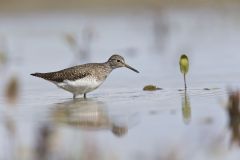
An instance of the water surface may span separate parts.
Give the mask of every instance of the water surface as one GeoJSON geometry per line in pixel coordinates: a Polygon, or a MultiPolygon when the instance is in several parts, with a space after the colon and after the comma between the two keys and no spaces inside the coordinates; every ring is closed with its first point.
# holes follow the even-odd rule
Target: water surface
{"type": "Polygon", "coordinates": [[[3,37],[1,41],[7,44],[2,50],[7,51],[8,63],[1,66],[0,126],[0,159],[6,160],[19,159],[105,159],[170,159],[239,159],[239,139],[232,141],[233,134],[228,122],[228,116],[226,112],[227,96],[227,87],[239,87],[240,73],[237,69],[240,58],[238,53],[240,49],[238,43],[240,34],[238,17],[233,10],[227,15],[219,11],[187,11],[168,11],[159,13],[129,14],[131,13],[108,15],[87,15],[83,13],[65,13],[10,16],[0,16],[0,30],[3,37]],[[72,95],[43,80],[29,76],[33,72],[44,72],[58,70],[77,64],[88,62],[104,62],[115,52],[119,53],[125,57],[127,63],[139,70],[140,75],[124,68],[114,70],[103,85],[95,91],[88,94],[88,99],[82,99],[72,100],[72,95]],[[178,61],[179,55],[184,52],[188,53],[190,61],[190,71],[187,77],[188,88],[187,93],[183,91],[183,78],[179,70],[178,61]],[[8,103],[5,93],[7,84],[13,75],[17,77],[20,88],[16,103],[8,103]],[[164,89],[153,92],[142,91],[143,87],[148,84],[154,84],[164,89]],[[68,34],[76,36],[78,46],[71,46],[66,38],[68,34]]]}

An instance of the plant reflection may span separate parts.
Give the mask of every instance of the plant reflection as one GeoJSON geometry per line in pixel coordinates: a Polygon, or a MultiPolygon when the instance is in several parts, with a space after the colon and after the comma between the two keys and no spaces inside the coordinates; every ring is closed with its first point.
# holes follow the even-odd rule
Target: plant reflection
{"type": "Polygon", "coordinates": [[[185,124],[189,124],[191,120],[191,111],[190,100],[186,90],[185,90],[183,95],[182,96],[182,109],[183,121],[185,124]]]}
{"type": "Polygon", "coordinates": [[[37,136],[36,141],[37,142],[36,145],[35,155],[37,160],[48,160],[50,156],[51,150],[52,152],[51,144],[53,140],[53,136],[54,130],[51,126],[44,124],[39,128],[37,136]]]}
{"type": "Polygon", "coordinates": [[[121,137],[127,134],[128,130],[128,125],[124,123],[115,120],[113,119],[115,118],[110,116],[108,111],[107,108],[103,102],[96,101],[90,100],[83,100],[80,99],[72,101],[74,100],[64,102],[56,105],[52,115],[53,117],[54,122],[61,124],[65,124],[76,127],[81,129],[90,130],[111,130],[112,133],[116,136],[121,137]]]}
{"type": "Polygon", "coordinates": [[[229,94],[228,100],[228,104],[227,108],[229,119],[229,127],[231,131],[231,143],[238,143],[236,144],[240,145],[240,133],[239,129],[240,121],[240,112],[239,107],[240,97],[240,92],[238,91],[231,91],[229,94]]]}

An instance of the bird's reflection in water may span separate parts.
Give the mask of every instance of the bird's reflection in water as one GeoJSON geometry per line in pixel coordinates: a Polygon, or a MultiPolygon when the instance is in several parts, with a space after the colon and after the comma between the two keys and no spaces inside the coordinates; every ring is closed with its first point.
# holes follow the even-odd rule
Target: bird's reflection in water
{"type": "Polygon", "coordinates": [[[183,95],[182,96],[182,111],[183,121],[185,124],[189,124],[191,120],[191,111],[190,100],[186,90],[185,90],[183,95]]]}
{"type": "Polygon", "coordinates": [[[85,100],[81,99],[76,99],[78,100],[72,100],[57,104],[54,108],[52,116],[53,116],[54,123],[55,122],[59,124],[65,124],[76,127],[81,129],[90,130],[109,130],[116,136],[121,137],[127,134],[128,130],[128,120],[131,120],[131,117],[127,119],[127,123],[124,118],[124,122],[115,121],[113,116],[111,117],[104,103],[99,101],[95,101],[90,99],[85,100]]]}
{"type": "Polygon", "coordinates": [[[233,145],[234,143],[240,145],[240,126],[239,128],[240,122],[240,111],[239,107],[240,99],[240,92],[238,91],[232,91],[229,93],[228,102],[228,108],[227,108],[229,119],[229,126],[231,133],[231,144],[233,145]]]}

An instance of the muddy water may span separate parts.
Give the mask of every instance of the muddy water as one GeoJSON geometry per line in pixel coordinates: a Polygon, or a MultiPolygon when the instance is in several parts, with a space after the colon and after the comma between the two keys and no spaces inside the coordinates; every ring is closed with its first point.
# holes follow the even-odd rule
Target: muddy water
{"type": "Polygon", "coordinates": [[[171,159],[239,159],[239,139],[232,141],[233,133],[228,124],[228,116],[225,108],[227,101],[227,87],[239,87],[240,73],[237,69],[240,58],[238,53],[240,49],[238,44],[240,35],[238,15],[233,9],[226,14],[219,11],[191,11],[166,11],[159,13],[148,12],[137,14],[128,13],[112,15],[87,15],[83,13],[65,13],[1,16],[0,30],[2,34],[1,43],[1,48],[8,58],[7,63],[1,65],[0,127],[0,159],[73,159],[171,159]],[[114,70],[103,85],[97,90],[88,94],[88,99],[82,99],[72,100],[72,95],[43,80],[28,75],[33,72],[44,72],[57,70],[77,64],[88,62],[104,62],[115,52],[119,53],[125,57],[127,63],[139,70],[139,75],[125,68],[114,70]],[[179,70],[178,62],[179,54],[188,53],[190,61],[190,71],[187,77],[188,88],[187,92],[182,91],[183,85],[183,78],[179,70]],[[9,102],[5,92],[9,81],[13,75],[17,77],[19,88],[15,102],[9,102]],[[142,87],[148,84],[154,84],[164,89],[153,92],[142,91],[142,87]]]}

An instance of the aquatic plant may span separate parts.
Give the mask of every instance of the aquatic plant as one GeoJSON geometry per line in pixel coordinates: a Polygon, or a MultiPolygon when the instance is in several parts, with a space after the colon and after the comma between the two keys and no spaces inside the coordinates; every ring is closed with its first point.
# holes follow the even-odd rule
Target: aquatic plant
{"type": "Polygon", "coordinates": [[[160,88],[154,85],[147,85],[142,89],[145,91],[152,91],[161,90],[163,88],[160,88]]]}
{"type": "Polygon", "coordinates": [[[229,119],[229,127],[231,131],[231,143],[233,144],[234,142],[240,145],[240,129],[239,131],[240,123],[240,118],[239,120],[240,114],[240,91],[230,91],[228,98],[227,111],[229,119]]]}
{"type": "Polygon", "coordinates": [[[189,67],[189,61],[187,55],[183,54],[183,56],[182,54],[179,61],[180,69],[180,70],[184,77],[184,83],[185,89],[187,89],[186,78],[186,74],[188,73],[189,67]]]}
{"type": "Polygon", "coordinates": [[[19,93],[19,82],[17,78],[18,77],[13,76],[9,81],[7,85],[6,84],[6,88],[5,92],[6,98],[9,104],[10,103],[15,103],[18,97],[19,93]]]}

